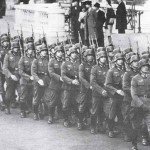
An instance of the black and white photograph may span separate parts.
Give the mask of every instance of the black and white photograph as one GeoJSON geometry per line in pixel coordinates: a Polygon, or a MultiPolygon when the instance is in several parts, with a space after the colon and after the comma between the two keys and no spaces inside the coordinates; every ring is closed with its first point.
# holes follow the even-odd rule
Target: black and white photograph
{"type": "Polygon", "coordinates": [[[0,0],[0,150],[150,150],[150,0],[0,0]]]}

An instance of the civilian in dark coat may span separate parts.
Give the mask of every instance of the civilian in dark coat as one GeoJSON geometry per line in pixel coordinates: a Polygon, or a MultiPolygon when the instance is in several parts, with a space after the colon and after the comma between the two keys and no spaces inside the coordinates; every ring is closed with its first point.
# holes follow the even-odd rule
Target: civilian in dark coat
{"type": "Polygon", "coordinates": [[[117,8],[116,15],[116,29],[118,29],[118,33],[125,33],[125,29],[127,29],[127,21],[126,14],[127,14],[125,5],[123,1],[121,0],[117,0],[119,4],[117,8]]]}
{"type": "Polygon", "coordinates": [[[5,17],[6,7],[6,0],[0,0],[0,17],[1,19],[4,15],[5,17]]]}
{"type": "Polygon", "coordinates": [[[87,12],[86,16],[85,17],[85,41],[88,43],[85,45],[88,45],[89,38],[92,39],[93,38],[94,39],[96,35],[96,20],[97,16],[96,11],[92,8],[92,4],[91,1],[86,1],[86,8],[88,9],[87,12]]]}
{"type": "Polygon", "coordinates": [[[105,17],[105,13],[98,8],[100,8],[100,4],[98,3],[97,2],[94,6],[96,10],[97,15],[96,22],[96,34],[99,48],[100,47],[104,47],[104,38],[103,29],[103,25],[106,20],[105,17]]]}
{"type": "Polygon", "coordinates": [[[70,16],[71,22],[71,28],[73,39],[74,42],[77,43],[78,43],[78,32],[80,28],[80,25],[78,21],[79,15],[81,9],[79,5],[78,6],[78,1],[77,0],[72,3],[72,4],[70,16]]]}

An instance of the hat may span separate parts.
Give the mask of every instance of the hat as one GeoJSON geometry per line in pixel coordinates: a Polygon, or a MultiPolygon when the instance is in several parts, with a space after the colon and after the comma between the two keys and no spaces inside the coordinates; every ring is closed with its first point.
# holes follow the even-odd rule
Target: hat
{"type": "Polygon", "coordinates": [[[149,52],[147,51],[144,51],[140,54],[144,55],[142,54],[149,54],[149,52]]]}
{"type": "Polygon", "coordinates": [[[70,47],[72,48],[69,48],[68,55],[72,55],[70,54],[75,52],[78,53],[76,49],[74,47],[70,47]]]}
{"type": "Polygon", "coordinates": [[[111,45],[106,47],[107,52],[113,52],[113,46],[111,45]]]}
{"type": "Polygon", "coordinates": [[[143,59],[148,60],[149,58],[149,54],[148,53],[146,54],[141,55],[141,59],[143,59]]]}
{"type": "Polygon", "coordinates": [[[34,41],[33,37],[29,37],[25,38],[25,43],[34,42],[34,41]]]}
{"type": "Polygon", "coordinates": [[[134,61],[139,61],[139,57],[136,55],[132,55],[130,59],[130,63],[132,63],[134,61]]]}
{"type": "Polygon", "coordinates": [[[12,49],[15,48],[20,48],[19,42],[11,42],[11,45],[12,49]]]}
{"type": "MultiPolygon", "coordinates": [[[[139,66],[140,70],[143,66],[149,66],[148,62],[147,61],[143,59],[144,60],[140,60],[139,62],[139,66]]],[[[148,70],[147,72],[149,72],[148,70]]]]}
{"type": "Polygon", "coordinates": [[[30,42],[30,44],[29,42],[26,46],[26,50],[30,50],[28,49],[33,50],[34,50],[34,44],[30,42]]]}
{"type": "Polygon", "coordinates": [[[120,53],[116,53],[118,54],[115,54],[114,58],[114,62],[115,62],[120,59],[123,59],[123,55],[120,53]]]}
{"type": "Polygon", "coordinates": [[[126,60],[129,60],[133,55],[137,55],[133,52],[130,52],[126,54],[126,60]]]}
{"type": "Polygon", "coordinates": [[[132,49],[131,48],[127,48],[123,50],[122,53],[124,55],[125,55],[130,52],[132,52],[132,49]]]}
{"type": "Polygon", "coordinates": [[[97,52],[104,51],[105,51],[105,47],[98,47],[97,50],[97,52]]]}
{"type": "Polygon", "coordinates": [[[54,54],[55,53],[58,51],[63,51],[63,47],[61,46],[57,46],[54,48],[55,50],[54,54]]]}
{"type": "Polygon", "coordinates": [[[113,50],[113,54],[116,55],[117,53],[121,53],[120,48],[117,48],[113,50]]]}
{"type": "Polygon", "coordinates": [[[3,35],[1,38],[1,43],[5,42],[9,42],[9,37],[7,35],[3,35]]]}
{"type": "Polygon", "coordinates": [[[92,49],[87,49],[84,53],[84,55],[85,57],[91,55],[93,56],[94,54],[92,49]]]}
{"type": "Polygon", "coordinates": [[[37,41],[33,44],[36,46],[38,46],[42,44],[40,40],[37,41]]]}
{"type": "Polygon", "coordinates": [[[95,3],[94,6],[95,7],[100,8],[100,4],[99,3],[95,3]]]}
{"type": "Polygon", "coordinates": [[[43,51],[48,51],[48,50],[45,44],[42,44],[40,48],[40,52],[43,51]]]}
{"type": "Polygon", "coordinates": [[[101,51],[96,54],[96,59],[100,59],[102,57],[106,57],[106,55],[105,51],[101,51]]]}

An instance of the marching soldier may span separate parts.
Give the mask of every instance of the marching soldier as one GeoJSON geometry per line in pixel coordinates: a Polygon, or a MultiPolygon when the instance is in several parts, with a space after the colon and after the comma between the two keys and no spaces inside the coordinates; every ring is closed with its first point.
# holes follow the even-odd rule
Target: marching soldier
{"type": "Polygon", "coordinates": [[[3,72],[5,74],[7,86],[6,89],[6,97],[5,95],[6,103],[6,113],[9,114],[10,114],[10,106],[11,104],[15,104],[16,100],[15,101],[16,96],[15,94],[15,90],[17,90],[19,96],[20,94],[19,83],[20,75],[19,77],[18,63],[20,59],[21,55],[19,49],[20,51],[20,47],[18,42],[13,42],[12,44],[11,42],[12,50],[6,54],[5,59],[4,57],[3,72]]]}
{"type": "Polygon", "coordinates": [[[91,71],[91,78],[90,80],[92,88],[92,99],[91,116],[91,133],[93,134],[97,132],[96,130],[97,130],[98,128],[99,132],[104,132],[103,123],[105,115],[104,114],[104,104],[108,97],[108,94],[106,89],[104,85],[106,76],[106,74],[109,68],[108,69],[107,61],[106,57],[107,57],[105,52],[103,51],[101,51],[97,53],[97,57],[96,57],[98,62],[97,62],[98,64],[93,67],[91,71]],[[98,126],[97,124],[98,121],[98,126]]]}
{"type": "Polygon", "coordinates": [[[138,74],[138,63],[139,59],[137,55],[133,55],[130,60],[130,70],[129,70],[126,72],[125,73],[123,77],[123,88],[124,94],[123,105],[122,109],[124,120],[124,130],[125,134],[124,136],[124,140],[128,142],[130,141],[130,130],[128,129],[131,129],[131,125],[129,120],[128,119],[128,114],[130,110],[132,98],[131,95],[131,81],[134,76],[138,74]]]}
{"type": "MultiPolygon", "coordinates": [[[[55,58],[54,58],[49,61],[48,68],[49,74],[51,79],[50,82],[49,86],[46,91],[48,91],[45,94],[44,99],[46,102],[48,106],[49,113],[49,117],[48,122],[50,124],[54,123],[54,119],[55,109],[57,106],[57,111],[60,111],[61,109],[61,98],[62,90],[61,88],[63,80],[62,81],[61,72],[61,67],[63,60],[63,50],[61,46],[56,46],[55,49],[55,58]]],[[[61,112],[58,112],[59,116],[61,112]]]]}
{"type": "Polygon", "coordinates": [[[69,127],[70,126],[70,122],[69,117],[73,109],[78,118],[77,98],[79,93],[79,88],[80,86],[78,78],[79,68],[80,62],[79,64],[78,57],[78,53],[76,49],[74,48],[70,48],[68,53],[70,57],[70,60],[63,63],[61,67],[61,76],[63,80],[62,88],[63,88],[62,102],[62,106],[64,117],[64,125],[65,127],[69,127]]]}
{"type": "Polygon", "coordinates": [[[7,34],[2,34],[1,37],[1,41],[0,54],[0,58],[3,65],[4,58],[6,54],[7,54],[10,49],[10,47],[9,38],[7,34]]]}
{"type": "Polygon", "coordinates": [[[31,65],[33,61],[34,57],[34,52],[33,43],[29,43],[28,42],[27,47],[25,51],[25,56],[22,56],[20,60],[18,65],[19,67],[19,73],[21,77],[20,82],[21,87],[20,104],[20,108],[21,112],[20,114],[21,118],[25,118],[26,116],[26,109],[27,109],[31,110],[32,106],[33,92],[33,79],[34,79],[32,75],[31,74],[31,65]]]}
{"type": "Polygon", "coordinates": [[[83,129],[84,125],[83,120],[84,122],[84,117],[85,119],[90,112],[90,108],[91,102],[92,96],[91,98],[92,93],[90,83],[90,76],[92,67],[94,64],[94,53],[92,49],[87,49],[84,53],[84,55],[83,53],[85,59],[84,59],[85,61],[84,62],[80,64],[79,69],[79,78],[81,85],[80,91],[79,98],[78,102],[79,104],[78,108],[79,112],[78,129],[81,130],[83,129]]]}
{"type": "MultiPolygon", "coordinates": [[[[149,94],[150,88],[150,82],[149,69],[150,69],[149,65],[146,61],[142,60],[140,60],[139,63],[139,72],[136,76],[132,78],[131,85],[131,94],[132,98],[131,107],[132,107],[131,112],[131,121],[133,129],[131,137],[132,141],[132,150],[138,150],[137,145],[137,141],[139,130],[140,132],[142,122],[144,122],[148,129],[149,132],[150,130],[150,92],[149,94]]],[[[145,136],[145,140],[142,142],[144,145],[148,145],[148,141],[146,140],[149,137],[148,132],[144,132],[148,134],[143,135],[145,136]]]]}
{"type": "Polygon", "coordinates": [[[114,58],[115,66],[107,72],[105,86],[106,84],[106,87],[109,91],[112,96],[111,95],[112,102],[109,117],[108,123],[109,133],[109,137],[112,138],[114,137],[114,131],[115,122],[114,120],[117,116],[119,124],[120,123],[122,123],[123,119],[122,113],[121,110],[122,104],[124,93],[122,87],[122,82],[123,74],[125,73],[125,69],[123,64],[124,62],[124,61],[123,57],[121,53],[119,53],[114,56],[114,58]]]}
{"type": "Polygon", "coordinates": [[[43,117],[41,113],[41,112],[38,111],[39,106],[42,102],[42,99],[45,91],[49,84],[50,80],[48,70],[48,61],[49,63],[48,54],[48,50],[45,45],[41,45],[40,50],[40,56],[33,60],[33,62],[31,66],[31,74],[34,78],[34,93],[33,104],[34,120],[38,120],[40,118],[42,119],[43,117]]]}

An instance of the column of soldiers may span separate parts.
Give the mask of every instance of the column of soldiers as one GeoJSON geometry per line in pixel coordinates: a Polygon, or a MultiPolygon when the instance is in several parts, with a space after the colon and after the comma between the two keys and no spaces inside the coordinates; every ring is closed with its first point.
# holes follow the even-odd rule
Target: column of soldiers
{"type": "Polygon", "coordinates": [[[64,127],[72,127],[72,115],[76,119],[78,131],[86,128],[88,123],[90,126],[90,130],[91,134],[102,133],[108,133],[109,138],[115,138],[120,129],[122,134],[123,133],[125,141],[132,142],[132,150],[137,150],[138,137],[141,132],[142,145],[148,145],[148,141],[150,130],[150,66],[149,51],[146,51],[141,54],[133,52],[132,47],[121,51],[120,48],[114,48],[113,44],[106,47],[96,47],[95,45],[85,46],[80,43],[72,44],[67,41],[59,43],[48,45],[44,39],[39,39],[38,41],[34,41],[33,37],[26,37],[23,42],[23,47],[21,47],[20,37],[16,36],[12,38],[7,34],[2,34],[1,37],[0,58],[1,62],[0,69],[0,90],[1,110],[5,110],[6,114],[10,114],[11,107],[19,106],[21,119],[27,117],[28,113],[34,112],[34,120],[43,119],[44,115],[48,115],[48,124],[52,124],[55,123],[55,116],[57,112],[59,118],[63,118],[64,127]]]}

